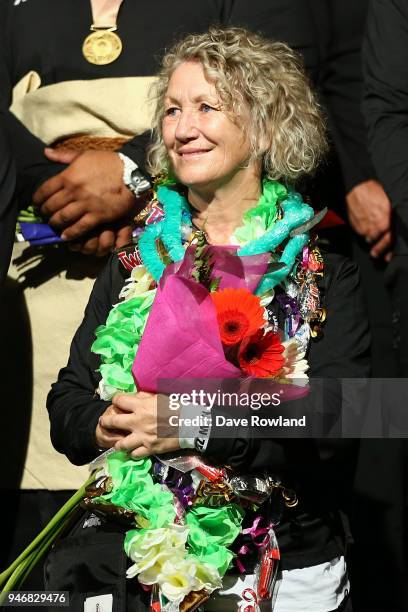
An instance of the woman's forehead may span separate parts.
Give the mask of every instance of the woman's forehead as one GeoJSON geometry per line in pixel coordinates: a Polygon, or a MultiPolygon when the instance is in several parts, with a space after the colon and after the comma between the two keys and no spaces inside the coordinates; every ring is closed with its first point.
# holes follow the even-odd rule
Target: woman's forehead
{"type": "Polygon", "coordinates": [[[166,93],[166,98],[179,99],[187,98],[190,100],[199,101],[203,98],[210,96],[217,100],[219,97],[216,90],[214,82],[209,80],[205,74],[201,63],[189,61],[181,64],[176,68],[170,78],[166,93]]]}

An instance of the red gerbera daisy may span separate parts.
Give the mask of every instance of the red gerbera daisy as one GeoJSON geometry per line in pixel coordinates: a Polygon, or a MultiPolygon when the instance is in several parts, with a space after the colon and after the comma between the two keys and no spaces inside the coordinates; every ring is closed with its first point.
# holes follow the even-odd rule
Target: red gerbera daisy
{"type": "Polygon", "coordinates": [[[253,335],[253,333],[265,325],[265,321],[263,317],[264,310],[260,305],[260,298],[254,295],[245,289],[225,289],[211,294],[217,313],[217,317],[220,333],[222,343],[226,345],[234,345],[242,341],[244,337],[253,335]]]}
{"type": "Polygon", "coordinates": [[[282,354],[284,350],[284,348],[277,333],[269,332],[264,335],[261,329],[251,337],[244,340],[241,345],[238,358],[239,364],[242,370],[251,376],[260,378],[265,377],[272,377],[280,371],[283,365],[285,360],[282,354]]]}

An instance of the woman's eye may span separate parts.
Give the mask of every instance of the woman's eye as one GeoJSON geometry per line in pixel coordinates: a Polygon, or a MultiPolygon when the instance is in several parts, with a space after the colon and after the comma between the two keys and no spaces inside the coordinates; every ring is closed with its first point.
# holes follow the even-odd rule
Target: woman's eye
{"type": "Polygon", "coordinates": [[[200,110],[205,113],[207,113],[213,110],[217,110],[215,108],[205,103],[202,103],[200,106],[200,110]]]}
{"type": "Polygon", "coordinates": [[[165,116],[169,116],[171,117],[176,115],[179,110],[177,107],[171,107],[165,110],[165,116]]]}

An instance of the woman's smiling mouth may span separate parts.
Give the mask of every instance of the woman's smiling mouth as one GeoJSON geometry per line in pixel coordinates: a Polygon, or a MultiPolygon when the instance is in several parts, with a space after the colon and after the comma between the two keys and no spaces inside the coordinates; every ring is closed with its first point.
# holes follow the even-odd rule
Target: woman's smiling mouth
{"type": "Polygon", "coordinates": [[[190,149],[181,149],[178,151],[178,155],[184,159],[193,159],[193,158],[202,156],[202,155],[211,151],[211,149],[203,149],[194,148],[190,149]]]}

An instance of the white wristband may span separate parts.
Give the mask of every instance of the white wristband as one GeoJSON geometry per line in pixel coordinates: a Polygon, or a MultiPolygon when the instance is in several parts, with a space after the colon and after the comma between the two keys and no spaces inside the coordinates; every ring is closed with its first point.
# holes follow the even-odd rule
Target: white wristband
{"type": "Polygon", "coordinates": [[[179,432],[179,440],[180,448],[194,448],[203,452],[207,446],[211,431],[211,412],[205,407],[194,404],[189,404],[191,405],[181,407],[179,418],[180,419],[179,432]],[[197,425],[185,425],[186,422],[191,422],[194,418],[197,425]]]}
{"type": "Polygon", "coordinates": [[[122,161],[123,163],[123,181],[126,186],[128,186],[131,182],[131,175],[132,171],[138,168],[137,164],[131,159],[127,156],[119,152],[118,155],[122,161]]]}
{"type": "Polygon", "coordinates": [[[151,184],[144,174],[140,171],[137,164],[127,156],[121,153],[117,153],[123,163],[123,182],[136,197],[139,197],[151,188],[151,184]]]}

